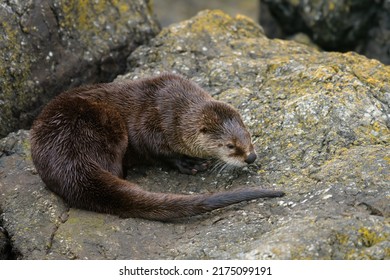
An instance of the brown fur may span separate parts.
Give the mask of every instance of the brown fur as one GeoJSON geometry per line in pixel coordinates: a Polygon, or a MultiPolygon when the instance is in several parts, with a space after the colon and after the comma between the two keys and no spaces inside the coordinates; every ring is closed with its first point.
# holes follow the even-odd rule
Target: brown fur
{"type": "Polygon", "coordinates": [[[181,172],[192,174],[203,170],[208,166],[200,159],[215,158],[235,166],[243,166],[253,162],[256,158],[250,136],[237,111],[229,105],[212,99],[209,94],[192,82],[178,75],[166,74],[153,78],[127,82],[92,85],[74,89],[59,95],[46,106],[34,123],[32,130],[32,158],[40,176],[48,187],[67,201],[70,206],[119,215],[123,217],[138,217],[159,220],[167,220],[199,214],[242,201],[263,197],[272,197],[283,196],[282,192],[258,189],[241,189],[236,191],[198,195],[183,195],[146,192],[136,185],[123,179],[125,168],[142,163],[168,163],[177,166],[181,172]]]}

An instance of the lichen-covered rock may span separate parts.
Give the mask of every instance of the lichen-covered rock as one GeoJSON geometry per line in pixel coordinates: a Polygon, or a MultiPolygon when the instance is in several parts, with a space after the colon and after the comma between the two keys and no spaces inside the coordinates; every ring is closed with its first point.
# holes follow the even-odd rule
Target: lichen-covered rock
{"type": "Polygon", "coordinates": [[[45,0],[41,1],[2,1],[0,7],[0,137],[20,127],[27,128],[41,105],[60,92],[66,89],[80,84],[112,80],[118,74],[124,71],[126,57],[139,45],[145,43],[159,31],[158,23],[153,19],[148,0],[119,1],[78,1],[45,0]]]}
{"type": "Polygon", "coordinates": [[[193,18],[166,28],[146,46],[141,46],[128,58],[129,73],[117,79],[132,79],[164,72],[178,72],[196,81],[216,98],[232,104],[239,110],[252,133],[259,157],[255,164],[241,171],[208,172],[194,176],[190,176],[159,168],[149,168],[144,177],[134,171],[128,179],[149,190],[182,193],[191,193],[220,190],[246,185],[256,185],[281,189],[288,194],[283,198],[254,201],[231,206],[200,217],[185,219],[178,223],[164,223],[135,219],[126,219],[68,208],[59,198],[47,191],[34,169],[29,154],[28,132],[21,131],[0,141],[0,207],[3,211],[3,225],[7,230],[18,257],[24,259],[364,259],[390,259],[390,162],[389,133],[390,121],[390,67],[353,53],[342,54],[321,52],[297,43],[267,39],[258,25],[243,16],[231,17],[219,11],[205,11],[193,18]]]}

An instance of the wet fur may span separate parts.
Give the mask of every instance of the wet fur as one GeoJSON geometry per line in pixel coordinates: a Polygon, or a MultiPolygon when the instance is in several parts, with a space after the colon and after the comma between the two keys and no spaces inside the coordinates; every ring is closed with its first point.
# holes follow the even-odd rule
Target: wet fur
{"type": "Polygon", "coordinates": [[[214,100],[203,90],[194,83],[178,75],[167,74],[143,80],[92,85],[74,89],[59,95],[46,106],[33,124],[31,137],[32,157],[38,172],[48,188],[62,197],[70,206],[128,217],[137,217],[158,220],[168,220],[199,214],[242,201],[263,197],[274,197],[283,196],[282,192],[254,188],[212,194],[184,195],[147,192],[136,185],[123,179],[124,171],[133,165],[162,163],[177,166],[181,172],[193,174],[206,168],[200,159],[215,158],[236,166],[244,166],[256,158],[250,136],[237,111],[229,105],[214,100]]]}

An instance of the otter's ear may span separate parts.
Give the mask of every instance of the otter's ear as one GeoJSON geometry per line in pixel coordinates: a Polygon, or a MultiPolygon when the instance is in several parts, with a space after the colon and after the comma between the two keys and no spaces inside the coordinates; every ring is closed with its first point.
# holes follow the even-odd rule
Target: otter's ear
{"type": "Polygon", "coordinates": [[[222,119],[218,113],[219,112],[214,111],[209,117],[211,122],[215,123],[213,124],[218,124],[222,123],[222,119]]]}

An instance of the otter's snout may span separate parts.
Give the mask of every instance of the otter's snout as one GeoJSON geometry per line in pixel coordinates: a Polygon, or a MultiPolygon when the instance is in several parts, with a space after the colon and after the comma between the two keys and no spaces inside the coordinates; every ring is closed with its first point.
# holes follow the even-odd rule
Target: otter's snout
{"type": "Polygon", "coordinates": [[[257,158],[256,154],[252,152],[252,154],[251,152],[245,160],[246,163],[249,164],[253,163],[256,159],[257,158]]]}

